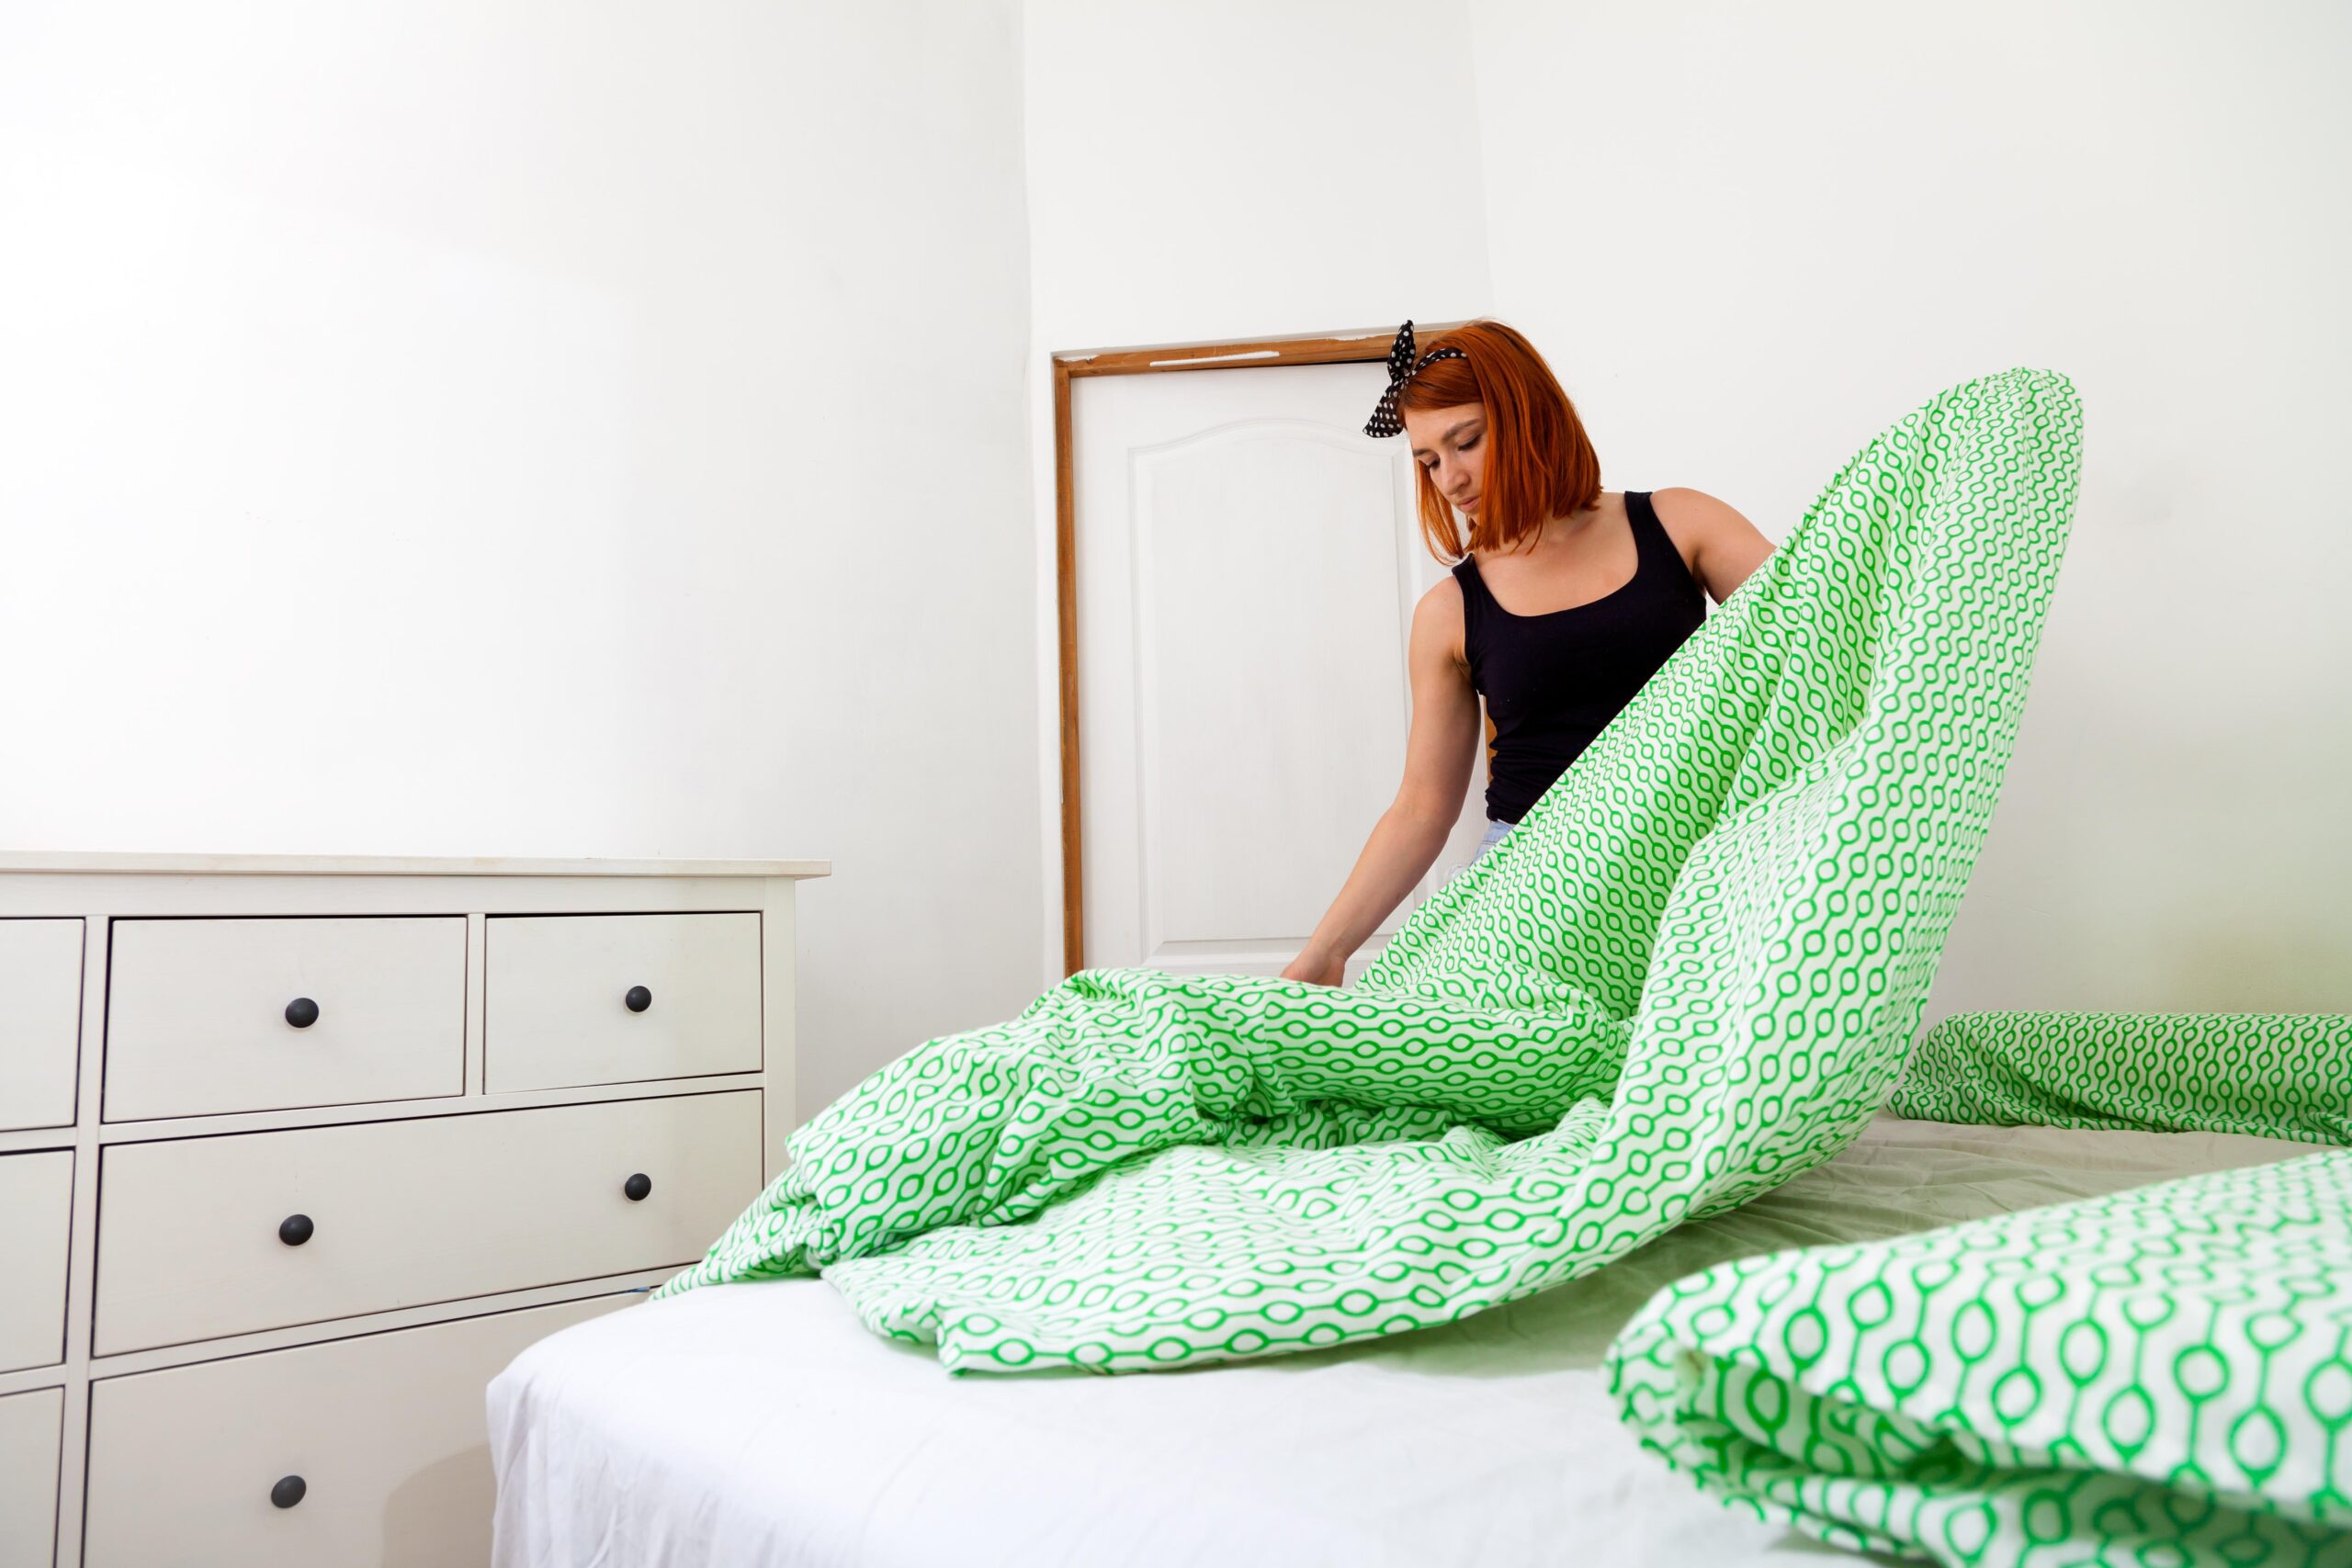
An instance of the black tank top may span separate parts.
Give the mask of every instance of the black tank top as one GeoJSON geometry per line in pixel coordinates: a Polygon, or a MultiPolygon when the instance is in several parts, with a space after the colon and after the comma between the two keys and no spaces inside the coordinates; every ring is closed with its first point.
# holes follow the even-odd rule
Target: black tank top
{"type": "Polygon", "coordinates": [[[1452,568],[1463,589],[1465,659],[1495,727],[1486,800],[1488,817],[1516,823],[1706,617],[1706,597],[1651,507],[1651,492],[1626,491],[1625,505],[1637,551],[1637,570],[1629,583],[1600,599],[1547,614],[1522,616],[1504,610],[1488,592],[1472,557],[1452,568]]]}

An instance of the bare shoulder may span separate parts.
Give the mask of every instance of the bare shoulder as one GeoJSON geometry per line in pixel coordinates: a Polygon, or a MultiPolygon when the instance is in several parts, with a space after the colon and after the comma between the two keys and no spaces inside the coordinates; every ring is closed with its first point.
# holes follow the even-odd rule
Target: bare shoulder
{"type": "Polygon", "coordinates": [[[1680,543],[1700,544],[1709,536],[1729,529],[1752,528],[1753,525],[1732,505],[1708,493],[1683,486],[1651,491],[1653,505],[1662,525],[1680,543]]]}
{"type": "Polygon", "coordinates": [[[1426,590],[1416,604],[1412,619],[1411,640],[1416,652],[1428,648],[1441,649],[1456,664],[1464,662],[1465,619],[1461,584],[1450,572],[1426,590]]]}
{"type": "Polygon", "coordinates": [[[1416,619],[1424,614],[1439,616],[1449,616],[1458,624],[1462,616],[1463,604],[1461,585],[1456,578],[1449,573],[1434,583],[1421,595],[1416,609],[1416,619]]]}
{"type": "Polygon", "coordinates": [[[1747,579],[1775,547],[1739,510],[1709,493],[1681,486],[1652,491],[1653,507],[1659,522],[1705,589],[1720,603],[1747,579]]]}

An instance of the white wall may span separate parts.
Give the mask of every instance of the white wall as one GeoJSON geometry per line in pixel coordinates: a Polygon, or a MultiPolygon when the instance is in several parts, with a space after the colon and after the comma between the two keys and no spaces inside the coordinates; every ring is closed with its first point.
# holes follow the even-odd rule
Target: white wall
{"type": "Polygon", "coordinates": [[[1496,310],[1542,345],[1596,436],[1609,489],[1690,485],[1724,497],[1780,538],[1853,448],[1949,384],[2024,363],[2069,374],[2086,402],[2081,502],[1996,817],[1951,937],[1928,1017],[1976,1007],[2352,1011],[2352,518],[2333,466],[2352,416],[2352,104],[2339,89],[2352,50],[2352,12],[2342,6],[2001,0],[1962,8],[1832,0],[1770,6],[1471,0],[1496,310]]]}
{"type": "Polygon", "coordinates": [[[834,878],[802,885],[802,1114],[924,1037],[1008,1017],[1034,996],[1039,870],[1032,549],[1022,379],[1027,337],[1018,5],[594,6],[532,0],[13,4],[0,9],[0,842],[44,849],[831,858],[834,878]]]}
{"type": "Polygon", "coordinates": [[[1918,7],[1200,0],[592,8],[534,0],[17,4],[0,13],[0,840],[16,848],[831,857],[836,878],[803,886],[802,1113],[926,1037],[1009,1018],[1059,973],[1048,351],[1364,329],[1494,312],[1531,332],[1580,401],[1615,488],[1699,485],[1781,533],[1854,446],[1948,383],[2022,362],[2066,370],[2090,421],[2083,502],[2015,764],[1930,1006],[2352,1009],[2352,717],[2346,513],[2323,466],[2346,415],[2346,115],[2329,95],[2350,39],[2336,6],[1918,7]]]}
{"type": "Polygon", "coordinates": [[[1055,607],[1053,434],[1048,356],[1055,352],[1373,330],[1391,335],[1400,321],[1466,319],[1490,308],[1484,192],[1465,9],[1426,0],[1028,0],[1023,14],[1032,327],[1028,373],[1035,544],[1038,829],[1045,853],[1039,986],[1061,976],[1059,743],[1055,607]]]}

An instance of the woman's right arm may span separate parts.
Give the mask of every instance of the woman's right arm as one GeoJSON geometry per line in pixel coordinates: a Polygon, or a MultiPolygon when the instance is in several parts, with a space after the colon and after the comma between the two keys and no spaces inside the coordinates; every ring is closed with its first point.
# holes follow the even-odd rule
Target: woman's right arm
{"type": "Polygon", "coordinates": [[[1341,890],[1283,977],[1336,987],[1343,980],[1345,962],[1430,869],[1461,816],[1481,735],[1480,702],[1459,656],[1463,639],[1463,605],[1459,582],[1449,575],[1425,592],[1416,607],[1408,645],[1412,705],[1403,780],[1396,797],[1379,819],[1341,890]]]}

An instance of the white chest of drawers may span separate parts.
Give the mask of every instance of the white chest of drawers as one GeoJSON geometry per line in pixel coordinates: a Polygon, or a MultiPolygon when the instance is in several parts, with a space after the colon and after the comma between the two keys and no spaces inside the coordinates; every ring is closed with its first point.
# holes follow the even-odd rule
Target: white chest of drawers
{"type": "Polygon", "coordinates": [[[492,1480],[483,1444],[483,1384],[532,1339],[628,1303],[699,1254],[778,1168],[794,1116],[794,883],[830,872],[826,862],[634,862],[19,853],[0,855],[0,1568],[159,1568],[177,1564],[466,1565],[488,1561],[492,1480]]]}

